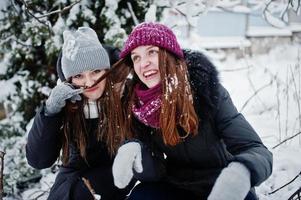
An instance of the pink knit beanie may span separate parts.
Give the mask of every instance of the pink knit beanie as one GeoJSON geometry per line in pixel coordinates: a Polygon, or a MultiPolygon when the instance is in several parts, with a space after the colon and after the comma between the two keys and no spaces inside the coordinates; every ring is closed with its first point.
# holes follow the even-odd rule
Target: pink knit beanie
{"type": "Polygon", "coordinates": [[[178,43],[176,37],[170,28],[162,24],[150,22],[145,22],[136,26],[130,34],[126,42],[125,43],[124,47],[120,54],[120,58],[123,58],[127,56],[131,51],[137,47],[144,45],[152,45],[160,47],[166,49],[180,58],[184,58],[184,56],[179,44],[178,43]]]}

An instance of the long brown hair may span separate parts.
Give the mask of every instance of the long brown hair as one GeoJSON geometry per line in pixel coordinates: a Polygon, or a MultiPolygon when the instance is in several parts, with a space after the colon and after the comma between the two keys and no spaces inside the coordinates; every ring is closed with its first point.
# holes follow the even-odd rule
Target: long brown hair
{"type": "MultiPolygon", "coordinates": [[[[186,137],[191,134],[193,136],[197,134],[199,121],[193,105],[193,98],[188,76],[187,66],[185,60],[178,58],[164,49],[160,48],[159,51],[159,69],[161,77],[162,87],[162,101],[160,117],[159,130],[162,135],[164,143],[168,145],[175,145],[179,143],[183,137],[186,137]],[[185,136],[181,135],[178,128],[182,128],[186,134],[185,136]]],[[[123,110],[117,110],[114,112],[123,113],[124,122],[122,126],[124,131],[120,132],[126,138],[134,137],[135,133],[135,127],[133,127],[133,117],[131,109],[136,100],[133,90],[134,86],[140,81],[133,71],[133,64],[129,55],[114,65],[113,67],[124,68],[130,68],[133,74],[133,78],[125,84],[126,90],[123,97],[123,110]]]]}
{"type": "MultiPolygon", "coordinates": [[[[110,112],[116,109],[120,109],[120,101],[115,101],[119,97],[114,96],[119,93],[112,91],[116,90],[112,81],[112,77],[114,77],[116,73],[106,73],[106,82],[104,91],[101,97],[97,101],[97,107],[99,115],[98,121],[99,120],[97,129],[94,136],[97,141],[103,141],[107,144],[108,151],[111,156],[115,153],[120,144],[123,139],[123,135],[118,135],[119,132],[115,132],[116,128],[114,122],[117,124],[122,124],[122,117],[115,112],[110,112]]],[[[63,164],[67,164],[69,159],[69,144],[74,143],[79,150],[81,156],[87,163],[86,156],[86,149],[88,142],[88,134],[87,126],[84,114],[84,105],[86,105],[88,100],[84,98],[83,101],[78,101],[75,103],[68,102],[64,109],[64,114],[62,130],[63,130],[62,145],[62,158],[63,164]]]]}

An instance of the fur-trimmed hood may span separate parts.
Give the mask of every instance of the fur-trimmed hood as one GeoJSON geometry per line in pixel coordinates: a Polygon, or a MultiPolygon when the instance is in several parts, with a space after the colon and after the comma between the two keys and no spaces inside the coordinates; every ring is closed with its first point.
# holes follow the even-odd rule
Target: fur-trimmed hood
{"type": "Polygon", "coordinates": [[[196,103],[196,109],[198,114],[201,118],[206,117],[212,117],[212,113],[216,107],[218,103],[218,86],[219,84],[218,73],[215,66],[213,65],[205,55],[200,52],[191,50],[183,50],[189,73],[191,87],[194,94],[194,101],[200,103],[196,103]]]}

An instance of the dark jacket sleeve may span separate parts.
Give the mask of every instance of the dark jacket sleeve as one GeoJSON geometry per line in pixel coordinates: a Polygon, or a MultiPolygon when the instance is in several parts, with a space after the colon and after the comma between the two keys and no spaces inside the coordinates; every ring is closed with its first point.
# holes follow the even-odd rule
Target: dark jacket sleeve
{"type": "Polygon", "coordinates": [[[142,160],[143,171],[142,173],[138,173],[134,171],[134,177],[138,180],[142,182],[152,181],[156,181],[162,178],[165,173],[164,157],[163,153],[161,153],[153,151],[147,146],[140,141],[139,142],[141,146],[142,160]]]}
{"type": "Polygon", "coordinates": [[[52,166],[57,159],[59,155],[61,147],[60,137],[59,139],[60,128],[62,124],[62,120],[60,115],[53,116],[49,117],[44,115],[44,106],[39,109],[36,115],[31,129],[28,135],[28,140],[26,146],[26,157],[29,164],[33,167],[39,169],[43,169],[52,166]]]}
{"type": "Polygon", "coordinates": [[[239,113],[233,104],[229,94],[224,87],[220,85],[219,88],[219,100],[215,117],[215,121],[218,130],[222,139],[226,145],[227,149],[233,156],[233,161],[237,161],[242,163],[250,170],[251,176],[251,186],[257,186],[269,177],[272,172],[272,154],[263,144],[261,140],[257,134],[241,113],[239,113]]]}

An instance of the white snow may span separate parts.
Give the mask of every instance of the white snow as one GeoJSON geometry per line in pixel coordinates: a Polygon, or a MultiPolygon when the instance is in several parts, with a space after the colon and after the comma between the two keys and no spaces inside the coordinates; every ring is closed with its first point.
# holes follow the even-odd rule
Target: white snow
{"type": "Polygon", "coordinates": [[[236,36],[230,37],[201,37],[196,34],[191,34],[189,38],[187,39],[183,38],[179,38],[179,41],[181,41],[184,48],[195,49],[206,48],[210,49],[219,48],[230,48],[249,47],[252,43],[247,39],[243,37],[236,36]]]}
{"type": "Polygon", "coordinates": [[[252,26],[254,27],[249,27],[247,31],[246,35],[250,37],[257,37],[274,36],[291,36],[292,34],[291,30],[287,29],[282,29],[274,27],[256,27],[252,26]]]}
{"type": "Polygon", "coordinates": [[[155,4],[152,4],[145,15],[145,22],[155,22],[156,20],[156,10],[157,8],[155,4]]]}
{"type": "Polygon", "coordinates": [[[301,159],[299,159],[301,154],[301,135],[274,149],[271,148],[285,139],[301,131],[300,120],[300,110],[298,110],[298,102],[301,98],[300,93],[300,88],[301,70],[300,66],[301,48],[300,44],[287,45],[277,46],[269,53],[262,55],[237,59],[233,56],[228,56],[226,61],[222,62],[219,61],[215,62],[220,71],[220,77],[223,84],[229,91],[233,101],[239,111],[250,96],[256,91],[263,86],[267,86],[258,92],[256,96],[252,98],[242,112],[261,137],[264,143],[274,154],[274,161],[273,172],[270,178],[256,189],[261,200],[281,200],[286,199],[301,186],[301,176],[295,182],[273,194],[269,195],[269,193],[290,181],[301,171],[301,159]],[[236,71],[235,69],[245,69],[236,71]]]}
{"type": "Polygon", "coordinates": [[[3,14],[1,11],[1,10],[5,10],[5,9],[7,6],[9,1],[7,0],[4,0],[0,1],[0,20],[2,18],[3,14]]]}

